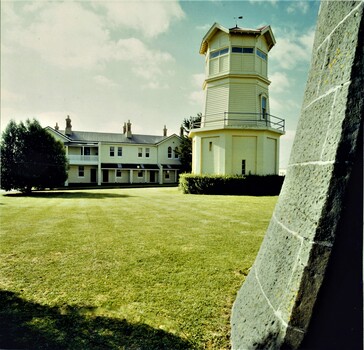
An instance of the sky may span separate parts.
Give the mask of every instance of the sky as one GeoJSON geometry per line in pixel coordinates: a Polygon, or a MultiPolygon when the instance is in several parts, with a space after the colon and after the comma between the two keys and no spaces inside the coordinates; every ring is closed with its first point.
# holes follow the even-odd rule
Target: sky
{"type": "Polygon", "coordinates": [[[71,117],[73,130],[108,132],[122,132],[123,123],[131,120],[133,133],[140,134],[161,135],[165,124],[169,134],[179,134],[179,128],[183,120],[203,111],[204,56],[199,54],[200,45],[203,37],[215,22],[229,28],[235,27],[256,28],[270,24],[277,43],[268,54],[268,77],[271,81],[269,93],[270,113],[286,120],[286,134],[281,137],[280,168],[286,168],[299,116],[310,63],[315,28],[319,5],[318,1],[253,0],[237,1],[140,1],[111,0],[107,1],[13,1],[1,0],[1,131],[11,119],[18,122],[36,118],[43,127],[59,125],[60,129],[64,129],[67,115],[71,117]]]}

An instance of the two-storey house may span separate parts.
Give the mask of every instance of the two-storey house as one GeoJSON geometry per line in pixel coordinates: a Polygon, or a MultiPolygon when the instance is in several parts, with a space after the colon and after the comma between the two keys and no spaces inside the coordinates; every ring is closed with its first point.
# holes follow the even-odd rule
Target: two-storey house
{"type": "Polygon", "coordinates": [[[57,124],[55,128],[48,127],[46,128],[56,139],[61,141],[65,146],[69,164],[68,178],[66,186],[125,184],[141,183],[170,184],[178,182],[178,174],[180,167],[180,161],[178,155],[178,149],[181,138],[175,134],[168,136],[166,127],[164,127],[162,136],[132,134],[130,121],[124,124],[122,132],[118,133],[91,132],[85,131],[73,131],[69,115],[66,120],[66,130],[60,130],[57,124]]]}

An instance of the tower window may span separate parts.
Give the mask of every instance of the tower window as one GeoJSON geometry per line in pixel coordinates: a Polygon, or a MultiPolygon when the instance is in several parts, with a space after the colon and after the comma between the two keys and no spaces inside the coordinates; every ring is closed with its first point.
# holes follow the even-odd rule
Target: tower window
{"type": "Polygon", "coordinates": [[[264,96],[261,97],[261,101],[262,117],[264,119],[266,119],[267,109],[267,98],[264,96]]]}
{"type": "Polygon", "coordinates": [[[266,54],[262,51],[258,49],[257,48],[256,52],[259,57],[265,60],[267,60],[267,54],[266,54]]]}
{"type": "Polygon", "coordinates": [[[217,57],[228,53],[229,52],[229,48],[222,48],[224,49],[214,51],[210,53],[210,59],[216,58],[217,57]]]}
{"type": "Polygon", "coordinates": [[[254,48],[252,47],[239,47],[233,46],[232,49],[232,53],[246,53],[250,54],[254,53],[254,48]]]}

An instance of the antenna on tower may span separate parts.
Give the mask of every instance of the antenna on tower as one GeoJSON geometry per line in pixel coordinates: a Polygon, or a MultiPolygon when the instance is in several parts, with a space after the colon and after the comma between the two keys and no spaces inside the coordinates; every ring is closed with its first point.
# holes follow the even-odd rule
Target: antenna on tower
{"type": "Polygon", "coordinates": [[[234,18],[236,22],[236,28],[238,28],[238,24],[237,26],[238,22],[238,19],[243,19],[243,16],[238,16],[240,17],[234,17],[234,18]]]}

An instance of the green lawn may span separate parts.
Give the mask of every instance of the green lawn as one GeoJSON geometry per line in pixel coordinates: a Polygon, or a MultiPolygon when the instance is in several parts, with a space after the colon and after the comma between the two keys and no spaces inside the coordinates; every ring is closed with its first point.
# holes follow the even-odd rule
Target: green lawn
{"type": "Polygon", "coordinates": [[[277,197],[211,196],[184,195],[175,188],[140,188],[130,189],[74,190],[36,193],[29,198],[13,193],[0,195],[1,224],[0,244],[0,348],[67,349],[229,349],[230,328],[229,324],[230,310],[236,294],[254,260],[269,222],[277,197]]]}

